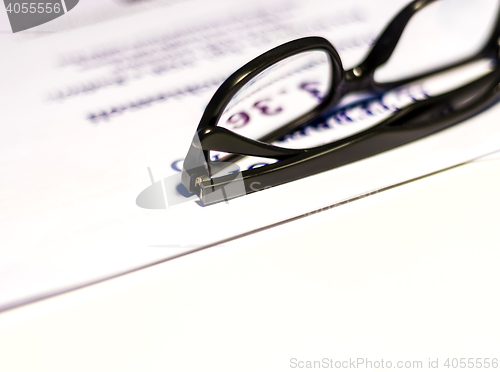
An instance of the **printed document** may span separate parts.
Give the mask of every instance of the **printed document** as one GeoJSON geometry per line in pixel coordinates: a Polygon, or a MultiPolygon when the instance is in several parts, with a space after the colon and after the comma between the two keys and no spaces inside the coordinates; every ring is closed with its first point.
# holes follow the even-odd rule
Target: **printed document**
{"type": "MultiPolygon", "coordinates": [[[[65,16],[25,32],[11,34],[6,13],[0,10],[1,84],[0,193],[0,311],[119,275],[241,236],[281,222],[318,211],[500,150],[500,105],[457,126],[402,147],[333,170],[214,205],[203,207],[197,197],[166,189],[165,185],[178,185],[183,162],[204,109],[217,88],[232,72],[270,48],[303,36],[322,36],[331,41],[341,56],[345,69],[354,67],[365,56],[373,40],[407,1],[387,0],[383,8],[368,0],[339,1],[313,0],[305,1],[259,0],[240,2],[220,0],[121,1],[85,0],[65,16]],[[163,198],[152,209],[137,204],[138,196],[149,187],[158,188],[163,198]]],[[[437,80],[417,83],[380,96],[350,97],[335,109],[329,128],[319,131],[311,129],[287,138],[289,147],[307,147],[331,141],[373,125],[410,103],[445,90],[460,80],[487,73],[489,65],[479,63],[437,80]]],[[[248,158],[239,163],[241,169],[260,166],[266,159],[248,158]]]]}

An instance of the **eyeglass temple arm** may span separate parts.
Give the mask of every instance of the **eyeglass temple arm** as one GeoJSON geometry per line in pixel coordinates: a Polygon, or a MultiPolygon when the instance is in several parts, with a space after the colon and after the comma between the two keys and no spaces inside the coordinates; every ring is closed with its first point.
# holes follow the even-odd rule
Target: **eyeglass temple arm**
{"type": "Polygon", "coordinates": [[[264,157],[280,160],[306,152],[306,150],[281,148],[273,145],[248,138],[231,131],[225,128],[216,126],[203,129],[197,133],[202,149],[206,151],[218,151],[240,155],[264,157]]]}
{"type": "Polygon", "coordinates": [[[349,90],[355,89],[359,90],[371,88],[372,76],[376,68],[388,61],[394,50],[405,28],[412,16],[429,4],[437,0],[415,0],[408,5],[395,16],[377,39],[368,55],[363,62],[353,69],[346,71],[346,84],[349,85],[349,90]]]}
{"type": "Polygon", "coordinates": [[[198,183],[202,180],[221,170],[225,166],[220,167],[217,162],[211,162],[209,158],[209,151],[219,151],[238,155],[262,157],[283,160],[297,155],[306,153],[308,150],[283,148],[247,138],[221,127],[213,126],[198,131],[194,138],[185,161],[181,177],[183,184],[189,192],[195,192],[198,183]]]}

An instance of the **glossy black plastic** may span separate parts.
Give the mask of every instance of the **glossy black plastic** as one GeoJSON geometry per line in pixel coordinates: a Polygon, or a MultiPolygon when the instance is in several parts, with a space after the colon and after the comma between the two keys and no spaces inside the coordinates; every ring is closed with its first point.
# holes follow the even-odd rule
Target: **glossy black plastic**
{"type": "Polygon", "coordinates": [[[375,70],[389,59],[411,17],[427,5],[437,0],[416,0],[405,7],[390,23],[378,38],[365,60],[352,70],[344,71],[338,54],[329,41],[319,37],[307,37],[284,44],[267,52],[248,63],[228,78],[217,91],[206,108],[184,163],[182,174],[182,182],[189,192],[196,192],[205,205],[268,188],[350,163],[402,145],[444,129],[465,120],[495,103],[499,98],[497,85],[500,81],[500,71],[498,67],[487,75],[454,91],[418,102],[398,111],[388,119],[367,130],[349,137],[322,146],[299,150],[283,148],[266,143],[278,139],[298,126],[322,116],[346,94],[358,91],[368,91],[383,92],[425,77],[483,58],[489,58],[498,62],[500,29],[499,16],[491,36],[476,55],[448,66],[407,79],[379,85],[373,78],[375,70]],[[260,73],[276,63],[295,54],[313,50],[323,51],[330,57],[331,73],[331,89],[319,106],[257,141],[242,136],[227,129],[217,126],[219,119],[230,100],[243,86],[260,73]],[[245,155],[279,159],[279,162],[254,169],[243,171],[239,180],[246,186],[231,194],[217,192],[235,180],[235,175],[212,177],[220,168],[217,161],[210,161],[209,151],[221,151],[236,155],[233,160],[245,155]]]}

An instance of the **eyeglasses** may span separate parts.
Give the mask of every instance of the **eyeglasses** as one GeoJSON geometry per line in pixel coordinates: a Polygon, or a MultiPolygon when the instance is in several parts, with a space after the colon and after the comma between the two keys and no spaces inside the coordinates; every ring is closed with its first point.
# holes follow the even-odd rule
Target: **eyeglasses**
{"type": "Polygon", "coordinates": [[[307,37],[288,42],[265,53],[248,63],[231,75],[219,88],[206,108],[183,165],[182,183],[190,193],[197,193],[204,206],[292,181],[341,166],[398,147],[454,125],[488,108],[499,100],[500,69],[498,65],[500,47],[500,15],[498,2],[487,1],[483,14],[478,11],[477,2],[466,1],[473,8],[468,8],[458,1],[418,0],[410,3],[395,16],[378,38],[362,63],[349,70],[344,70],[338,53],[329,41],[320,37],[307,37]],[[478,60],[489,59],[494,67],[485,75],[456,89],[412,103],[373,126],[341,139],[314,147],[296,149],[278,145],[292,131],[312,125],[321,126],[333,107],[349,93],[370,92],[379,94],[478,60]],[[224,173],[223,169],[245,155],[271,159],[277,162],[241,172],[224,173]],[[450,28],[440,44],[438,38],[419,36],[430,17],[441,17],[442,28],[450,28]],[[483,30],[467,30],[468,21],[473,14],[477,17],[483,30]],[[400,37],[415,28],[419,24],[416,37],[402,40],[412,40],[412,44],[400,43],[400,37]],[[394,55],[405,56],[405,63],[394,68],[391,64],[394,55]],[[392,68],[393,81],[384,80],[383,70],[392,68]],[[453,4],[451,8],[438,10],[434,5],[453,4]],[[218,152],[215,160],[211,157],[211,152],[218,152]],[[418,56],[426,57],[418,63],[418,56]],[[465,29],[467,34],[459,33],[465,29]]]}

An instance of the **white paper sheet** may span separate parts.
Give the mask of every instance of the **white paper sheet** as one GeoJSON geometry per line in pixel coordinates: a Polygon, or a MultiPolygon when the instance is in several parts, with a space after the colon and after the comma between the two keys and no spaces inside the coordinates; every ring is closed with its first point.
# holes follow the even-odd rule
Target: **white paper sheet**
{"type": "Polygon", "coordinates": [[[209,207],[202,207],[193,200],[164,210],[140,209],[135,203],[137,195],[151,184],[149,167],[155,181],[173,176],[186,153],[204,108],[217,86],[238,67],[271,47],[300,36],[317,35],[328,37],[338,49],[346,68],[351,67],[366,53],[369,42],[406,1],[387,1],[384,8],[367,1],[337,2],[318,0],[305,2],[255,1],[248,3],[193,1],[163,3],[150,9],[143,5],[139,13],[125,12],[118,18],[80,26],[77,7],[70,14],[79,27],[59,26],[64,31],[10,35],[4,31],[0,38],[3,55],[0,72],[2,105],[0,151],[0,310],[139,268],[358,196],[473,159],[500,149],[499,106],[454,128],[395,150],[328,172],[209,207]]]}
{"type": "MultiPolygon", "coordinates": [[[[33,371],[48,370],[52,372],[121,371],[272,371],[315,370],[293,368],[292,357],[300,361],[331,359],[335,361],[364,358],[373,362],[358,366],[357,371],[406,370],[396,367],[396,361],[420,361],[407,371],[446,371],[445,362],[457,363],[473,354],[475,363],[498,357],[500,346],[500,302],[497,295],[500,281],[498,238],[498,221],[500,178],[500,160],[461,166],[334,209],[292,222],[135,273],[0,314],[0,371],[33,371]],[[439,357],[439,368],[428,368],[429,359],[434,362],[439,357]],[[373,363],[382,359],[385,363],[384,369],[373,363]]],[[[327,364],[323,370],[349,370],[333,366],[327,364]]]]}

